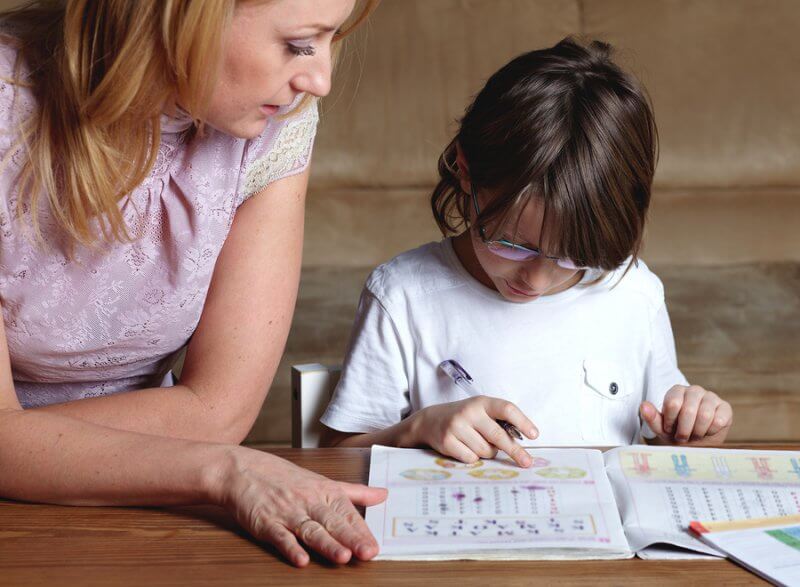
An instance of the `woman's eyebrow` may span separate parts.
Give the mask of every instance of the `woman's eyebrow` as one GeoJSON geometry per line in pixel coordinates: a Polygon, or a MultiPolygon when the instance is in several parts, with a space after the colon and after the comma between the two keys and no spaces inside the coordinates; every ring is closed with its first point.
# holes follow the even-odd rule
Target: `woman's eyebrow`
{"type": "Polygon", "coordinates": [[[293,30],[291,34],[295,34],[301,36],[309,34],[327,33],[336,32],[339,28],[339,27],[326,24],[317,23],[315,24],[303,25],[297,29],[293,30]]]}

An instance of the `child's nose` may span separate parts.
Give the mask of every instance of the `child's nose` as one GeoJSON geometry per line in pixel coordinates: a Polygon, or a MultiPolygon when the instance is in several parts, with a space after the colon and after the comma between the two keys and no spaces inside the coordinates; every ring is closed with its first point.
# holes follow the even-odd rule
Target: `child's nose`
{"type": "Polygon", "coordinates": [[[537,259],[535,261],[521,264],[520,270],[518,276],[519,280],[528,285],[530,289],[538,293],[542,293],[548,290],[552,281],[552,271],[545,259],[537,259]]]}

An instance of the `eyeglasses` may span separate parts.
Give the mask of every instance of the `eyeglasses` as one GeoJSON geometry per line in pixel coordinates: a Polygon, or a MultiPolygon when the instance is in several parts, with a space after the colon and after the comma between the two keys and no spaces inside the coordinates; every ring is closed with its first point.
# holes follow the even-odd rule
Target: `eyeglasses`
{"type": "MultiPolygon", "coordinates": [[[[483,244],[487,247],[490,252],[504,259],[521,262],[534,260],[542,256],[555,262],[559,267],[569,270],[580,270],[585,268],[578,265],[570,259],[548,256],[543,254],[540,250],[517,244],[503,238],[495,240],[487,239],[484,226],[479,225],[478,228],[483,244]]],[[[471,193],[476,215],[479,216],[480,212],[476,192],[474,186],[471,186],[471,193]]]]}

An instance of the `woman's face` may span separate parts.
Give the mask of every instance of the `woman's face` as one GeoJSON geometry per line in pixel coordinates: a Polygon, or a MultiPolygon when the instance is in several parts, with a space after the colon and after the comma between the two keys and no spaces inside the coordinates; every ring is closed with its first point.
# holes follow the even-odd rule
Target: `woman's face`
{"type": "Polygon", "coordinates": [[[276,113],[278,107],[290,104],[298,94],[307,93],[320,97],[328,94],[331,84],[331,43],[334,35],[353,10],[355,0],[274,0],[267,2],[237,2],[231,25],[224,40],[222,67],[213,93],[206,122],[218,130],[239,138],[254,138],[263,132],[268,119],[276,113]]]}
{"type": "MultiPolygon", "coordinates": [[[[527,261],[515,261],[496,256],[484,243],[476,226],[469,230],[475,256],[480,268],[479,275],[473,275],[480,281],[496,290],[507,300],[520,303],[528,302],[543,296],[550,295],[564,291],[577,283],[583,275],[582,270],[566,269],[558,265],[555,260],[543,256],[527,261]]],[[[538,198],[531,198],[521,211],[518,223],[514,222],[507,223],[504,230],[494,232],[491,227],[486,226],[486,234],[498,238],[502,238],[523,246],[548,252],[548,244],[542,241],[542,229],[544,218],[544,206],[538,198]]]]}

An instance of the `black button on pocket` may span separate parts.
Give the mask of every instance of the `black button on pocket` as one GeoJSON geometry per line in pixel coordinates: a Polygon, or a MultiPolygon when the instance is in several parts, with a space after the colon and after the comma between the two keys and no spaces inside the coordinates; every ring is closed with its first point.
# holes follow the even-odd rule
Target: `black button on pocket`
{"type": "Polygon", "coordinates": [[[612,395],[616,395],[618,393],[619,389],[619,388],[616,382],[612,382],[609,386],[609,391],[612,395]]]}

